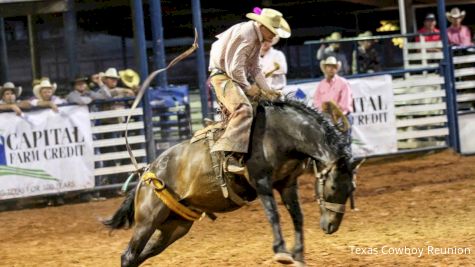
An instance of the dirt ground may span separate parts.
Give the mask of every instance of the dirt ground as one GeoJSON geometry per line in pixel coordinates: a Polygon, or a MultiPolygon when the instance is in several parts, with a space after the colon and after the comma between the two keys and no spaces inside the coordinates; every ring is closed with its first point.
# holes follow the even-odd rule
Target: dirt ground
{"type": "MultiPolygon", "coordinates": [[[[306,259],[309,266],[475,266],[475,157],[464,157],[456,155],[449,150],[433,154],[413,157],[372,160],[363,166],[359,173],[357,197],[358,211],[348,212],[338,232],[326,236],[319,227],[319,211],[313,197],[313,177],[303,177],[300,184],[305,220],[306,259]],[[423,249],[422,255],[392,254],[396,248],[423,249]],[[437,248],[455,248],[461,248],[462,254],[443,255],[437,248]]],[[[0,213],[0,266],[119,266],[120,256],[132,234],[130,230],[115,231],[110,235],[101,225],[98,220],[113,213],[121,201],[121,197],[104,201],[0,213]]],[[[215,223],[207,219],[196,222],[189,234],[170,247],[162,254],[146,262],[143,266],[281,266],[272,261],[272,237],[270,228],[260,204],[257,200],[249,206],[228,214],[221,214],[215,223]]],[[[279,205],[288,247],[293,244],[293,234],[291,221],[283,206],[279,205]]]]}

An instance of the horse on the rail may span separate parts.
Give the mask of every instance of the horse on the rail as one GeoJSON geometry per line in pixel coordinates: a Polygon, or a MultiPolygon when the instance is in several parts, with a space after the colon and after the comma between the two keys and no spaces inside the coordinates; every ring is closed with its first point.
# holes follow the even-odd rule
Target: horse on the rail
{"type": "MultiPolygon", "coordinates": [[[[344,214],[346,202],[354,189],[353,174],[356,164],[352,159],[347,138],[337,130],[335,126],[320,113],[297,102],[262,102],[258,105],[252,128],[250,149],[245,162],[247,166],[249,182],[244,177],[236,176],[228,183],[232,190],[248,202],[258,197],[262,202],[274,235],[273,249],[275,260],[285,264],[293,263],[304,267],[304,258],[303,217],[298,198],[297,177],[304,171],[303,164],[309,158],[314,160],[316,177],[315,192],[320,204],[321,217],[320,226],[325,233],[330,234],[338,230],[344,214]],[[292,218],[295,229],[295,245],[292,250],[288,251],[282,235],[277,206],[273,194],[273,188],[278,191],[292,218]]],[[[147,259],[159,254],[175,241],[187,234],[193,223],[172,211],[156,196],[153,187],[139,183],[135,191],[129,194],[114,215],[103,224],[113,229],[125,228],[134,224],[132,237],[126,250],[121,256],[122,267],[138,266],[147,259]]],[[[186,141],[172,147],[160,155],[150,166],[150,170],[166,184],[167,188],[179,197],[181,203],[194,209],[209,213],[231,211],[241,207],[223,196],[220,183],[214,176],[207,139],[193,143],[186,141]]]]}

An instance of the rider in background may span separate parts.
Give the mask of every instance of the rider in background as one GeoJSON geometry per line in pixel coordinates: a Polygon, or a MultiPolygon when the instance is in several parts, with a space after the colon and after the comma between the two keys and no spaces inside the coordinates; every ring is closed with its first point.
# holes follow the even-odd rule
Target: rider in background
{"type": "Polygon", "coordinates": [[[260,14],[249,13],[245,16],[252,20],[236,24],[216,37],[219,38],[212,45],[210,55],[210,82],[218,100],[227,110],[230,114],[227,128],[221,137],[214,145],[211,152],[224,151],[227,159],[225,171],[240,174],[244,174],[244,167],[242,161],[243,155],[248,152],[253,113],[251,104],[247,96],[256,97],[263,91],[271,91],[262,72],[259,62],[260,49],[263,42],[271,42],[275,36],[282,38],[290,37],[290,28],[280,12],[274,9],[264,8],[260,14]],[[256,82],[256,86],[252,86],[247,78],[250,77],[256,82]]]}

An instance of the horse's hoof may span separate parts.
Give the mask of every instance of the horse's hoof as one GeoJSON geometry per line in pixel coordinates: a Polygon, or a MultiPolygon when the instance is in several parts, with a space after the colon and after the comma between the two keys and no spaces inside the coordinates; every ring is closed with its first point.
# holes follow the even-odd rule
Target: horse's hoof
{"type": "Polygon", "coordinates": [[[294,261],[294,266],[297,267],[306,267],[307,266],[304,262],[298,261],[294,261]]]}
{"type": "Polygon", "coordinates": [[[282,264],[290,264],[294,263],[293,259],[290,253],[284,253],[280,252],[282,253],[276,253],[274,256],[274,260],[282,264]]]}

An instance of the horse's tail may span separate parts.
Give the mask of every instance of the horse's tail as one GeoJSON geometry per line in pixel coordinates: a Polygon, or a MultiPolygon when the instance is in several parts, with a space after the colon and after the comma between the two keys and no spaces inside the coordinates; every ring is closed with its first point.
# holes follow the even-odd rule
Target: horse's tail
{"type": "Polygon", "coordinates": [[[112,217],[106,220],[102,221],[104,225],[112,230],[117,229],[129,228],[133,225],[134,221],[134,216],[135,210],[134,205],[134,201],[136,190],[130,190],[119,208],[112,217]]]}

